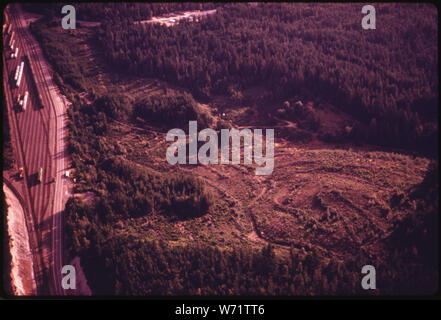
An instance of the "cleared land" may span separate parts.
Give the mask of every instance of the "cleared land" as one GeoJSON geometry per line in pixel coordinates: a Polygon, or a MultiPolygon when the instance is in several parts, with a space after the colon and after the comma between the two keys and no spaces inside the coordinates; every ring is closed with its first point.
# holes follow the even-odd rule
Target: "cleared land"
{"type": "MultiPolygon", "coordinates": [[[[169,166],[165,160],[166,147],[170,144],[165,141],[165,130],[139,120],[135,123],[128,121],[113,121],[109,123],[108,141],[119,149],[122,157],[153,171],[162,172],[188,172],[203,179],[216,197],[215,206],[209,214],[192,220],[171,222],[161,216],[141,218],[138,222],[122,221],[118,224],[126,232],[131,228],[142,230],[151,238],[184,243],[198,241],[228,247],[236,243],[248,243],[254,246],[261,246],[269,242],[279,244],[278,248],[318,246],[332,254],[340,255],[349,254],[361,247],[368,248],[387,235],[391,226],[390,222],[395,213],[388,203],[394,192],[408,189],[422,181],[428,164],[428,159],[385,152],[370,151],[366,147],[359,151],[350,151],[344,146],[327,145],[314,139],[308,143],[297,142],[293,139],[285,139],[281,133],[297,130],[295,123],[280,119],[275,125],[267,125],[276,129],[275,168],[273,174],[267,177],[255,177],[253,166],[239,165],[197,165],[169,166]]],[[[78,49],[72,53],[84,70],[88,81],[99,84],[100,90],[111,92],[117,90],[125,93],[136,101],[151,95],[164,94],[168,90],[184,90],[161,81],[137,78],[129,79],[107,71],[104,65],[99,69],[99,55],[90,44],[93,33],[92,29],[82,29],[68,36],[78,49]]],[[[247,123],[263,126],[263,120],[249,116],[247,105],[231,108],[231,98],[216,97],[206,106],[215,121],[225,120],[220,114],[225,112],[229,122],[240,128],[247,123]]],[[[319,109],[326,130],[334,129],[352,118],[342,113],[333,113],[333,109],[319,109]]]]}
{"type": "MultiPolygon", "coordinates": [[[[303,100],[302,105],[314,111],[321,121],[321,127],[318,131],[302,129],[300,121],[285,120],[282,114],[272,116],[253,110],[253,104],[257,94],[262,93],[263,88],[254,88],[244,93],[243,103],[225,96],[215,96],[206,101],[197,103],[198,112],[206,114],[213,127],[223,126],[276,128],[274,171],[270,176],[256,176],[254,165],[169,165],[165,158],[167,146],[165,125],[148,122],[138,118],[106,119],[106,133],[102,139],[117,156],[149,173],[187,173],[202,180],[213,197],[213,204],[208,212],[202,216],[184,219],[155,212],[141,217],[122,218],[109,224],[109,233],[119,239],[159,240],[171,247],[185,247],[189,245],[213,246],[221,250],[228,250],[234,247],[266,248],[269,243],[273,246],[278,257],[288,257],[291,251],[306,258],[313,254],[319,257],[326,266],[330,260],[344,262],[362,253],[374,260],[381,259],[386,251],[384,242],[393,232],[396,219],[411,212],[414,208],[403,209],[398,199],[424,180],[430,160],[426,158],[383,151],[367,146],[355,148],[348,143],[325,143],[317,139],[318,134],[335,131],[356,120],[322,101],[303,100]]],[[[59,28],[49,28],[46,32],[60,43],[69,43],[72,49],[67,57],[82,70],[84,79],[69,78],[64,72],[58,81],[66,95],[72,100],[84,102],[94,109],[93,97],[114,92],[122,92],[135,103],[151,96],[187,91],[179,87],[160,80],[133,77],[129,78],[112,72],[101,59],[102,53],[94,44],[95,36],[93,28],[82,28],[69,33],[60,33],[59,28]]],[[[72,172],[77,181],[75,192],[86,203],[93,202],[96,194],[104,193],[99,174],[93,171],[93,164],[83,160],[91,169],[89,178],[80,169],[72,172]],[[93,190],[88,183],[88,179],[97,180],[100,190],[93,190]]],[[[45,43],[47,52],[51,51],[49,42],[45,43]]],[[[79,221],[88,229],[88,222],[79,221]]]]}

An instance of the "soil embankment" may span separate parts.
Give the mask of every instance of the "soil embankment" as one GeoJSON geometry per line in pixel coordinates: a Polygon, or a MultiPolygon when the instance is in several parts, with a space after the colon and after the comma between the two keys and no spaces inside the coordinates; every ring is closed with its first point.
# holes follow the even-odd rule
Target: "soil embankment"
{"type": "Polygon", "coordinates": [[[12,259],[11,264],[11,276],[12,282],[11,286],[13,295],[34,295],[36,292],[36,287],[33,266],[32,254],[29,243],[28,231],[26,225],[23,209],[18,199],[12,191],[5,184],[3,187],[7,208],[7,229],[9,236],[9,248],[12,259]]]}

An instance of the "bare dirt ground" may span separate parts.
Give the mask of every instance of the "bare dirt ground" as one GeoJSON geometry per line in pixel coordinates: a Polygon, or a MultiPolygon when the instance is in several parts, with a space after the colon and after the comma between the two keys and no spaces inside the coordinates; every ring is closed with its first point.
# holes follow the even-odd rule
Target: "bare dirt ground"
{"type": "Polygon", "coordinates": [[[9,245],[12,258],[11,274],[12,282],[13,294],[19,296],[23,295],[28,296],[36,294],[36,286],[33,268],[32,253],[30,248],[27,228],[23,208],[14,193],[5,184],[3,187],[6,202],[8,207],[7,214],[7,228],[10,239],[9,245]]]}
{"type": "MultiPolygon", "coordinates": [[[[124,157],[152,170],[163,172],[173,171],[199,176],[216,197],[215,205],[206,216],[194,219],[174,222],[154,220],[148,225],[162,240],[209,242],[228,247],[241,243],[259,247],[270,243],[282,251],[293,248],[304,251],[313,247],[323,252],[325,257],[350,255],[359,250],[374,251],[377,242],[388,234],[393,226],[390,221],[397,213],[390,206],[390,198],[396,191],[405,190],[422,181],[429,160],[400,154],[362,150],[354,151],[344,149],[308,146],[284,139],[275,139],[275,164],[273,173],[268,176],[255,176],[255,165],[169,165],[165,160],[166,149],[169,143],[165,142],[165,132],[145,124],[131,125],[126,123],[115,125],[113,139],[127,151],[124,157]]],[[[293,126],[292,122],[281,121],[276,127],[293,126]]]]}

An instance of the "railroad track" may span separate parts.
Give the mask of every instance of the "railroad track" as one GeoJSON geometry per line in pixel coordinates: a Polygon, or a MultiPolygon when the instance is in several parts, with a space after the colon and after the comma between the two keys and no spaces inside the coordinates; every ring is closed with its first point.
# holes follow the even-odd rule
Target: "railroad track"
{"type": "MultiPolygon", "coordinates": [[[[8,116],[11,129],[11,136],[13,137],[15,144],[15,152],[17,159],[16,159],[18,166],[24,168],[23,180],[24,182],[22,190],[23,198],[23,207],[26,217],[27,227],[29,234],[30,245],[32,252],[37,253],[37,254],[33,254],[33,258],[34,274],[36,278],[36,282],[40,284],[41,288],[41,282],[46,282],[43,262],[40,254],[38,254],[38,250],[41,239],[35,229],[35,215],[28,186],[29,174],[25,162],[22,139],[18,131],[18,124],[16,114],[13,107],[14,105],[14,101],[11,90],[7,90],[8,86],[8,82],[7,77],[9,74],[4,54],[3,57],[3,64],[5,77],[3,78],[3,82],[5,95],[6,105],[8,109],[8,116]]],[[[37,295],[39,292],[39,286],[37,286],[37,295]]],[[[4,183],[8,183],[8,181],[4,179],[4,183]]]]}
{"type": "MultiPolygon", "coordinates": [[[[18,142],[17,150],[25,171],[24,190],[28,195],[30,211],[32,212],[34,229],[37,240],[37,248],[41,249],[38,254],[43,262],[36,265],[44,264],[43,272],[45,275],[43,283],[39,283],[41,293],[46,294],[63,295],[64,291],[61,287],[62,248],[61,243],[61,207],[60,194],[63,190],[59,172],[57,170],[60,153],[57,136],[57,118],[60,114],[53,101],[41,61],[41,55],[37,51],[38,45],[29,33],[20,8],[17,4],[11,4],[9,12],[10,19],[16,31],[16,37],[21,53],[28,54],[28,62],[25,66],[24,79],[21,88],[13,89],[9,93],[9,100],[10,112],[13,119],[13,130],[18,142]],[[32,94],[29,102],[29,106],[25,112],[17,114],[12,110],[14,90],[17,94],[27,89],[32,94]],[[40,166],[45,169],[42,184],[32,184],[31,172],[36,172],[40,166]],[[44,107],[40,109],[38,95],[41,95],[44,107]],[[50,282],[49,277],[54,278],[50,282]],[[49,269],[53,270],[51,275],[49,269]]],[[[4,68],[8,68],[4,57],[4,68]]],[[[5,92],[7,87],[5,82],[5,92]]],[[[18,62],[19,58],[14,62],[18,62]]]]}

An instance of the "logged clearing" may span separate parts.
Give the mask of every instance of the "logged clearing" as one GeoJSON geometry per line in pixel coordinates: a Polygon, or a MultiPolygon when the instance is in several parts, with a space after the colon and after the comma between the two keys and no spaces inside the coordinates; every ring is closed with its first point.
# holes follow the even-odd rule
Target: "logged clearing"
{"type": "Polygon", "coordinates": [[[319,249],[326,256],[342,257],[356,253],[360,250],[376,252],[380,241],[388,236],[393,228],[392,221],[395,216],[403,213],[401,209],[397,211],[391,206],[391,198],[399,191],[408,190],[422,182],[429,163],[429,159],[387,152],[371,151],[354,151],[341,149],[313,148],[287,140],[276,138],[274,168],[273,174],[266,176],[255,176],[255,165],[169,165],[164,157],[169,143],[165,141],[165,132],[147,125],[139,126],[118,123],[113,125],[111,138],[121,149],[124,157],[154,171],[169,172],[185,172],[203,179],[215,198],[215,205],[207,215],[194,219],[172,222],[157,216],[142,225],[152,237],[182,242],[197,241],[228,247],[241,243],[247,243],[253,246],[260,246],[272,243],[282,252],[292,246],[300,250],[319,249]]]}
{"type": "MultiPolygon", "coordinates": [[[[383,262],[389,269],[379,271],[383,280],[399,276],[405,286],[420,270],[417,263],[409,267],[407,256],[420,258],[412,239],[425,239],[428,228],[419,226],[404,250],[398,244],[404,243],[409,232],[405,228],[410,222],[399,223],[402,217],[420,219],[417,198],[408,196],[425,180],[431,159],[412,154],[360,142],[366,126],[344,111],[311,93],[299,94],[283,101],[269,99],[271,92],[264,86],[251,86],[241,91],[233,87],[228,94],[216,94],[202,98],[194,98],[189,90],[168,79],[151,74],[145,76],[137,69],[130,75],[115,71],[105,60],[103,49],[97,45],[96,28],[86,28],[64,34],[51,27],[45,36],[54,44],[60,45],[54,39],[78,45],[71,57],[83,72],[84,78],[59,77],[60,84],[73,101],[71,142],[76,152],[75,187],[81,205],[72,206],[70,226],[74,240],[73,246],[85,267],[92,291],[143,294],[157,292],[169,294],[192,293],[201,294],[203,269],[207,266],[207,274],[213,275],[210,263],[198,268],[184,261],[182,266],[170,261],[173,270],[161,284],[161,289],[155,287],[163,269],[162,258],[150,277],[143,278],[146,289],[138,291],[138,282],[125,279],[132,272],[144,275],[144,266],[137,258],[145,259],[147,267],[156,255],[155,251],[138,249],[147,244],[170,249],[170,256],[187,249],[197,253],[192,261],[199,265],[201,248],[215,248],[217,256],[240,248],[270,255],[273,249],[279,265],[269,271],[284,274],[287,261],[297,261],[290,268],[290,274],[295,275],[294,284],[286,292],[298,294],[321,292],[325,294],[338,292],[335,278],[345,284],[349,278],[354,291],[360,290],[358,281],[360,257],[374,262],[383,262]],[[188,134],[187,118],[198,121],[198,131],[205,125],[219,132],[222,128],[274,129],[274,171],[266,176],[256,176],[256,164],[170,165],[166,160],[166,152],[171,143],[166,141],[167,130],[178,126],[188,134]],[[102,288],[91,251],[100,259],[122,279],[114,281],[115,288],[102,288]],[[182,188],[192,196],[185,199],[186,194],[175,196],[172,179],[183,175],[202,181],[200,190],[189,183],[182,188]],[[327,281],[334,282],[330,289],[321,280],[321,274],[334,268],[338,277],[330,276],[327,281]],[[210,205],[200,211],[200,196],[205,192],[210,195],[210,205]],[[145,189],[154,178],[161,177],[161,188],[145,189]],[[318,282],[303,292],[302,285],[308,288],[308,272],[318,282]],[[193,281],[184,270],[196,271],[200,283],[193,281]],[[187,281],[187,287],[195,286],[194,291],[185,291],[177,278],[187,281]],[[179,214],[182,202],[190,208],[183,214],[179,214]],[[350,272],[342,271],[340,264],[346,266],[350,272]],[[174,205],[167,211],[167,200],[174,205]],[[124,250],[128,259],[118,254],[124,250]],[[163,289],[176,285],[174,290],[163,289]],[[114,163],[125,163],[118,168],[114,163]]],[[[230,294],[247,291],[249,284],[225,292],[224,275],[220,271],[219,290],[202,292],[230,294]]],[[[258,292],[276,294],[278,289],[266,291],[259,286],[258,292]]],[[[69,61],[57,68],[74,68],[69,61]]],[[[235,266],[238,259],[232,258],[231,265],[235,266]]],[[[237,274],[237,270],[231,267],[231,274],[237,274]]],[[[375,121],[368,126],[375,130],[375,121]]]]}
{"type": "MultiPolygon", "coordinates": [[[[251,105],[234,101],[228,97],[216,95],[209,101],[199,105],[215,122],[224,121],[237,128],[275,128],[274,171],[270,176],[255,176],[255,165],[168,165],[165,157],[168,144],[165,140],[167,130],[139,120],[133,121],[110,121],[106,139],[116,147],[121,157],[138,164],[152,172],[181,172],[200,177],[215,197],[214,205],[206,215],[188,220],[176,221],[157,215],[119,222],[117,227],[124,233],[142,233],[148,238],[184,244],[199,242],[227,248],[242,244],[260,247],[271,243],[282,253],[291,247],[302,251],[314,248],[322,251],[325,256],[342,257],[353,254],[362,249],[376,251],[376,245],[391,232],[391,221],[397,213],[390,205],[390,198],[399,191],[404,191],[421,182],[427,169],[429,159],[366,148],[353,149],[343,145],[327,144],[319,141],[316,133],[312,133],[311,139],[303,139],[304,130],[298,128],[296,122],[274,117],[269,125],[267,117],[255,114],[251,105]]],[[[93,29],[84,29],[80,32],[70,34],[71,40],[81,44],[77,57],[87,71],[103,90],[108,92],[121,91],[136,101],[152,95],[164,95],[170,92],[185,92],[186,90],[161,80],[135,77],[123,77],[104,67],[100,50],[93,45],[93,29]]],[[[322,123],[321,132],[333,132],[355,119],[323,102],[319,108],[311,101],[305,101],[305,105],[315,110],[322,123]]],[[[266,89],[256,87],[245,92],[245,100],[251,100],[266,89]]]]}

